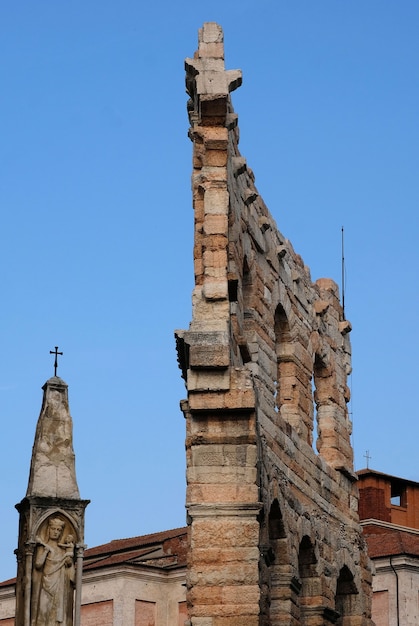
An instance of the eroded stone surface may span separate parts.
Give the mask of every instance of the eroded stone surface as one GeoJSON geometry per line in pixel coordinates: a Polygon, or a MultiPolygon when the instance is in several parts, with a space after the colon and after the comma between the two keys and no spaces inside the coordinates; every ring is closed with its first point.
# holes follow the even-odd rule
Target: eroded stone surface
{"type": "Polygon", "coordinates": [[[17,554],[18,567],[16,585],[16,626],[80,626],[81,581],[84,546],[84,511],[89,501],[80,499],[75,470],[75,458],[73,446],[72,421],[69,410],[67,385],[61,378],[54,376],[45,383],[42,406],[35,433],[28,486],[26,496],[16,507],[19,512],[19,534],[17,554]]]}
{"type": "Polygon", "coordinates": [[[229,93],[241,83],[241,72],[225,70],[221,28],[212,22],[199,31],[199,47],[193,59],[186,60],[190,137],[193,143],[192,189],[195,220],[193,316],[189,330],[177,332],[179,361],[188,390],[188,400],[181,403],[187,421],[187,505],[189,520],[188,606],[192,626],[257,626],[339,624],[369,626],[371,573],[359,526],[348,411],[350,360],[349,323],[344,319],[337,286],[328,278],[312,283],[309,269],[280,231],[255,187],[253,174],[238,149],[239,135],[229,93]]]}
{"type": "Polygon", "coordinates": [[[43,403],[37,426],[33,449],[29,481],[26,495],[72,498],[80,498],[76,479],[75,464],[72,436],[72,422],[68,402],[68,389],[66,383],[58,377],[53,377],[46,382],[43,388],[44,392],[43,403]]]}

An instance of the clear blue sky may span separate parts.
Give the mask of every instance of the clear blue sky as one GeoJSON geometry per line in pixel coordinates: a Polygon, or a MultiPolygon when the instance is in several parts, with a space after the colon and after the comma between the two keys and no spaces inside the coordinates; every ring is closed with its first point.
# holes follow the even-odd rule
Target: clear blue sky
{"type": "Polygon", "coordinates": [[[2,216],[0,239],[2,294],[0,382],[1,437],[0,442],[0,580],[15,576],[18,515],[13,506],[25,496],[34,433],[42,398],[41,385],[54,373],[49,352],[56,344],[64,353],[58,373],[69,385],[80,496],[91,499],[86,516],[86,542],[90,547],[110,540],[184,525],[185,486],[184,421],[178,403],[186,395],[177,365],[173,329],[187,328],[191,317],[193,215],[190,190],[191,144],[188,139],[183,59],[196,51],[198,29],[204,21],[218,21],[224,28],[227,69],[243,69],[243,86],[232,95],[241,130],[241,150],[255,173],[257,186],[281,229],[311,268],[313,279],[327,275],[341,283],[341,227],[345,226],[346,312],[353,325],[352,411],[356,468],[365,467],[365,450],[370,450],[372,468],[419,481],[417,458],[419,412],[417,399],[419,339],[418,186],[419,144],[419,3],[415,0],[214,0],[207,2],[115,0],[23,0],[17,3],[5,0],[0,7],[0,127],[0,201],[2,216]]]}

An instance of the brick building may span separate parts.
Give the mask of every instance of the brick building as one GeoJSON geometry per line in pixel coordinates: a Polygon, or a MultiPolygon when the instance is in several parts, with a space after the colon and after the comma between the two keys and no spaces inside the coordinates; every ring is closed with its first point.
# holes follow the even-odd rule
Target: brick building
{"type": "MultiPolygon", "coordinates": [[[[182,625],[187,617],[185,595],[187,540],[187,528],[181,528],[145,536],[117,540],[87,550],[85,554],[81,616],[83,626],[114,626],[114,616],[123,616],[123,625],[141,626],[182,625]]],[[[359,506],[361,525],[368,544],[368,553],[375,566],[373,581],[372,617],[376,626],[413,626],[417,624],[419,611],[419,483],[388,475],[374,470],[365,469],[358,472],[359,506]]],[[[15,579],[0,583],[0,626],[13,626],[15,579]]]]}
{"type": "MultiPolygon", "coordinates": [[[[186,564],[186,528],[181,528],[139,537],[118,540],[86,550],[84,559],[81,616],[81,626],[113,626],[117,624],[123,626],[183,626],[186,616],[185,588],[186,564]]],[[[0,583],[0,626],[14,626],[15,600],[15,579],[0,583]]]]}
{"type": "Polygon", "coordinates": [[[358,471],[360,498],[359,511],[364,534],[367,540],[369,554],[374,563],[375,569],[373,585],[372,615],[376,626],[416,626],[419,622],[419,483],[392,476],[369,469],[358,471]]]}

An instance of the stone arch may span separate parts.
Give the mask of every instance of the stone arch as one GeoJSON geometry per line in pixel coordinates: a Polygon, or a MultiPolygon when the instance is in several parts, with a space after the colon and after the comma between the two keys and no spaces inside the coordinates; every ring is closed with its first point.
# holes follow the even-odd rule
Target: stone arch
{"type": "Polygon", "coordinates": [[[310,361],[305,343],[301,338],[294,335],[289,318],[282,303],[278,305],[275,311],[274,322],[275,346],[277,365],[277,372],[275,384],[276,388],[276,410],[294,429],[300,437],[311,445],[312,435],[313,406],[311,384],[311,370],[310,361]]]}
{"type": "Polygon", "coordinates": [[[327,430],[327,420],[330,415],[330,408],[331,401],[330,394],[331,376],[330,369],[325,366],[325,359],[316,352],[315,354],[313,368],[313,414],[313,431],[315,431],[314,438],[317,452],[321,454],[323,450],[325,442],[323,435],[327,430]]]}
{"type": "Polygon", "coordinates": [[[317,436],[316,447],[318,452],[327,463],[332,466],[343,466],[349,462],[352,463],[352,452],[350,444],[350,435],[351,429],[346,404],[349,399],[349,391],[346,387],[342,390],[339,386],[336,377],[335,357],[332,351],[324,349],[315,352],[313,371],[313,394],[315,410],[315,419],[317,430],[317,436]]]}
{"type": "Polygon", "coordinates": [[[300,599],[299,608],[301,625],[309,625],[317,620],[321,620],[323,615],[322,591],[321,580],[317,570],[317,566],[318,560],[315,551],[315,547],[309,536],[305,535],[300,542],[298,558],[299,576],[301,584],[300,599]]]}
{"type": "Polygon", "coordinates": [[[38,519],[37,523],[34,525],[32,533],[33,535],[32,540],[34,540],[48,524],[49,520],[54,518],[58,518],[62,519],[65,525],[64,528],[64,532],[74,534],[76,543],[80,540],[78,530],[73,519],[69,516],[67,512],[62,510],[58,508],[48,511],[38,519]]]}
{"type": "Polygon", "coordinates": [[[295,615],[300,587],[299,581],[290,569],[289,565],[291,560],[290,549],[290,538],[284,520],[278,499],[276,497],[271,504],[267,521],[270,551],[269,578],[270,595],[269,600],[269,626],[286,626],[284,625],[296,626],[297,622],[293,621],[290,616],[295,615]]]}
{"type": "Polygon", "coordinates": [[[336,626],[352,626],[352,621],[351,617],[357,614],[356,609],[357,597],[359,593],[352,573],[348,566],[344,565],[340,570],[336,585],[335,602],[335,609],[339,616],[336,622],[336,626]]]}

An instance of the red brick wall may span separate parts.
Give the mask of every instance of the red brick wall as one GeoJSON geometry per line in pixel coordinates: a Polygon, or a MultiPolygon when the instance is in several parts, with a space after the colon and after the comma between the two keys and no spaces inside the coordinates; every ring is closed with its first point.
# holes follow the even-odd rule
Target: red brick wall
{"type": "Polygon", "coordinates": [[[372,604],[372,616],[376,626],[389,626],[389,603],[388,592],[386,589],[385,591],[381,591],[373,593],[372,604]]]}
{"type": "Polygon", "coordinates": [[[156,603],[151,602],[136,600],[135,607],[135,626],[155,626],[156,622],[156,603]]]}
{"type": "Polygon", "coordinates": [[[361,520],[367,519],[371,518],[389,522],[391,521],[391,510],[389,506],[386,506],[386,494],[384,488],[370,487],[363,487],[361,482],[359,486],[360,499],[359,500],[359,516],[361,520]]]}
{"type": "Polygon", "coordinates": [[[187,606],[186,602],[180,602],[178,606],[179,606],[179,621],[178,626],[184,626],[184,623],[188,616],[187,613],[187,606]]]}
{"type": "Polygon", "coordinates": [[[81,626],[113,626],[113,600],[107,601],[88,604],[81,607],[81,626]]]}

